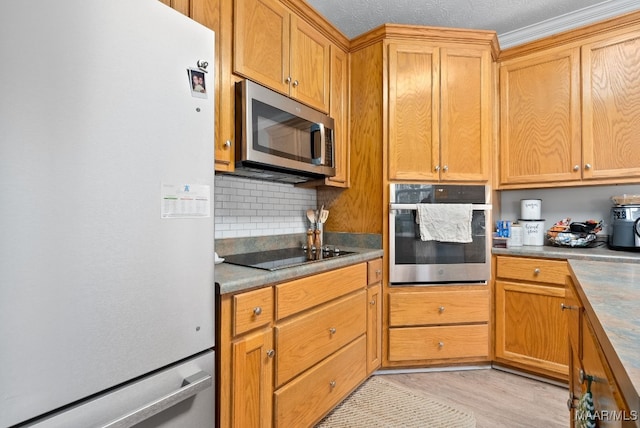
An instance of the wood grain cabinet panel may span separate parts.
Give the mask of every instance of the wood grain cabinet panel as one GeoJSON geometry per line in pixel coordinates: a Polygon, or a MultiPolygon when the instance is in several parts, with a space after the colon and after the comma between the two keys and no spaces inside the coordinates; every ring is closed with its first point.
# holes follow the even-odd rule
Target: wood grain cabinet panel
{"type": "Polygon", "coordinates": [[[427,327],[401,328],[390,328],[389,333],[389,361],[435,360],[442,359],[456,359],[476,357],[480,358],[488,356],[489,336],[488,324],[439,326],[427,327]]]}
{"type": "Polygon", "coordinates": [[[235,0],[234,32],[234,72],[239,74],[327,113],[329,112],[330,70],[330,41],[309,24],[295,15],[284,5],[277,0],[235,0]]]}
{"type": "Polygon", "coordinates": [[[491,57],[489,49],[468,48],[453,46],[430,46],[424,43],[394,43],[388,44],[389,72],[388,98],[389,130],[389,179],[400,179],[456,181],[486,181],[489,176],[489,159],[491,136],[491,57]]]}
{"type": "Polygon", "coordinates": [[[582,46],[583,112],[583,178],[587,180],[631,178],[640,176],[640,151],[638,147],[640,143],[640,121],[636,120],[640,115],[640,85],[638,85],[638,65],[640,61],[640,34],[637,30],[605,38],[582,46]]]}
{"type": "Polygon", "coordinates": [[[316,309],[304,313],[276,325],[275,330],[277,355],[276,356],[276,387],[280,386],[313,365],[322,360],[340,348],[366,332],[366,293],[364,289],[357,293],[326,304],[316,309]]]}
{"type": "Polygon", "coordinates": [[[267,325],[273,321],[274,307],[273,291],[272,287],[269,287],[261,289],[247,292],[233,296],[233,324],[234,335],[245,333],[253,329],[267,325]]]}
{"type": "Polygon", "coordinates": [[[497,361],[562,380],[567,380],[569,359],[567,342],[568,334],[568,320],[562,307],[567,304],[565,286],[569,273],[566,261],[502,256],[498,256],[495,286],[495,354],[497,361]]]}
{"type": "Polygon", "coordinates": [[[500,67],[500,184],[579,181],[581,168],[580,59],[579,48],[552,49],[542,54],[534,54],[503,62],[500,67]]]}
{"type": "Polygon", "coordinates": [[[278,390],[274,394],[274,413],[275,427],[308,427],[312,426],[334,407],[366,377],[366,340],[363,336],[343,348],[313,368],[278,390]]]}

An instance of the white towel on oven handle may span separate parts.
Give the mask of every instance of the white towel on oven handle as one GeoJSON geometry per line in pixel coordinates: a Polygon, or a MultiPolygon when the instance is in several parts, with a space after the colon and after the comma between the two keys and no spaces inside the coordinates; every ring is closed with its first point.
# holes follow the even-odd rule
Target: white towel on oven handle
{"type": "Polygon", "coordinates": [[[473,210],[473,204],[416,204],[416,222],[419,222],[420,236],[422,241],[428,241],[433,240],[443,242],[468,243],[472,242],[472,229],[471,225],[473,210]]]}

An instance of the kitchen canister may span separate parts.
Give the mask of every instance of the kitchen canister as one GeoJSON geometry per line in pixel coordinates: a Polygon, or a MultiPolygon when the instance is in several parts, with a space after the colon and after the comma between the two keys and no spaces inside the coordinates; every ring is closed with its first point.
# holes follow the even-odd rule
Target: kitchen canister
{"type": "Polygon", "coordinates": [[[511,226],[511,235],[507,243],[508,247],[519,247],[523,246],[523,228],[521,224],[517,223],[513,223],[511,226]]]}
{"type": "Polygon", "coordinates": [[[519,219],[519,224],[523,225],[522,226],[522,230],[523,234],[522,242],[524,246],[540,246],[544,245],[545,232],[544,219],[532,220],[523,219],[519,219]]]}
{"type": "Polygon", "coordinates": [[[541,199],[521,199],[521,219],[528,220],[537,220],[541,219],[541,207],[542,203],[541,199]]]}

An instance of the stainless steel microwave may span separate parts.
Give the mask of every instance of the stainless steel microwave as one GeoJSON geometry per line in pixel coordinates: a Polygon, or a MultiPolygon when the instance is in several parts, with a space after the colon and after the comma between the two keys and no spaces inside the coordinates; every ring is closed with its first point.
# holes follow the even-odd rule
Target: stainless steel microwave
{"type": "Polygon", "coordinates": [[[294,183],[299,183],[335,175],[334,120],[327,115],[276,92],[248,80],[244,80],[236,83],[235,104],[236,143],[235,174],[265,180],[294,183]]]}

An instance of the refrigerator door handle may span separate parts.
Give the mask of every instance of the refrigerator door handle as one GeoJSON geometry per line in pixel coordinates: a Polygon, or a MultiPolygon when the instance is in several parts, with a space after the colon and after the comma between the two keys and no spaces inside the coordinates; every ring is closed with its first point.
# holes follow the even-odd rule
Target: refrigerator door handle
{"type": "Polygon", "coordinates": [[[102,428],[123,428],[130,427],[185,400],[212,386],[213,382],[212,376],[203,371],[197,373],[184,379],[180,388],[146,404],[102,426],[102,428]]]}

